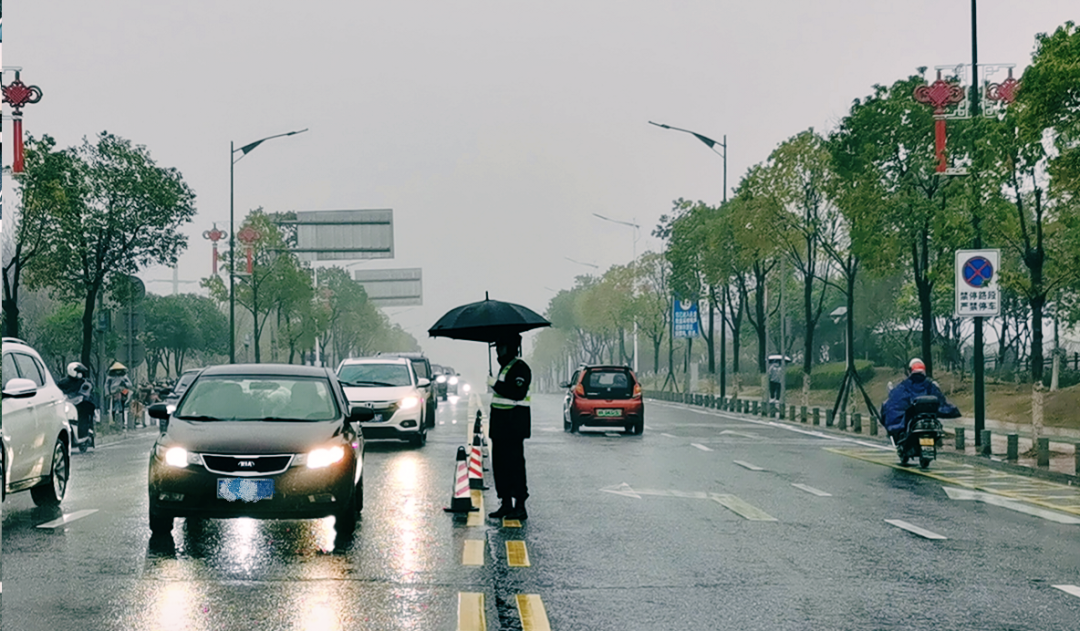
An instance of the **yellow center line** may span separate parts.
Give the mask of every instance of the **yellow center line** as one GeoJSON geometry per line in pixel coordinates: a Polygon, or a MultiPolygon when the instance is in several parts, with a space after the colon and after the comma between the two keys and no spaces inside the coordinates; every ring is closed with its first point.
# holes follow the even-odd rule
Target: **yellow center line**
{"type": "Polygon", "coordinates": [[[465,540],[464,545],[462,560],[463,565],[470,566],[484,566],[484,548],[485,540],[465,540]]]}
{"type": "Polygon", "coordinates": [[[505,519],[504,517],[502,524],[503,528],[521,528],[522,526],[520,520],[510,519],[505,519]]]}
{"type": "Polygon", "coordinates": [[[458,631],[486,631],[486,626],[484,600],[484,593],[459,592],[458,603],[458,631]]]}
{"type": "Polygon", "coordinates": [[[506,542],[508,566],[513,567],[530,567],[530,563],[526,546],[524,541],[516,540],[506,542]]]}
{"type": "Polygon", "coordinates": [[[481,489],[474,489],[470,491],[472,503],[472,505],[478,509],[469,513],[467,517],[466,527],[472,527],[483,525],[484,513],[484,508],[483,495],[481,489]]]}
{"type": "Polygon", "coordinates": [[[518,594],[516,599],[523,631],[551,631],[551,627],[547,618],[546,611],[539,595],[529,594],[518,594]]]}

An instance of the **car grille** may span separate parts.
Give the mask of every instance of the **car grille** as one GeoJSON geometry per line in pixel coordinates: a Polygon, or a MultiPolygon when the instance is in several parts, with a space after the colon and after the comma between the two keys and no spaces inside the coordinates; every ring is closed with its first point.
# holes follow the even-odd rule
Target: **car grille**
{"type": "Polygon", "coordinates": [[[370,406],[376,415],[382,415],[382,421],[377,421],[380,422],[387,422],[399,408],[399,401],[381,401],[377,402],[363,402],[357,404],[370,406]]]}
{"type": "Polygon", "coordinates": [[[202,454],[202,460],[207,470],[214,473],[233,475],[263,475],[280,473],[288,469],[294,456],[292,455],[246,456],[222,455],[214,455],[202,454]]]}

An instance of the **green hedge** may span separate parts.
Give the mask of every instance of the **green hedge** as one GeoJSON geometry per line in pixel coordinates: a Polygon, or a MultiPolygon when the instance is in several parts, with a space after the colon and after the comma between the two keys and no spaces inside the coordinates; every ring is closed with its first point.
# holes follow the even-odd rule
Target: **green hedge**
{"type": "MultiPolygon", "coordinates": [[[[836,362],[814,366],[812,370],[812,377],[811,388],[815,390],[838,390],[842,383],[847,365],[843,362],[836,362]]],[[[786,389],[791,390],[801,390],[803,382],[803,369],[801,364],[788,366],[786,373],[786,389]]],[[[865,360],[855,360],[855,368],[864,383],[872,379],[875,375],[873,362],[865,360]]]]}

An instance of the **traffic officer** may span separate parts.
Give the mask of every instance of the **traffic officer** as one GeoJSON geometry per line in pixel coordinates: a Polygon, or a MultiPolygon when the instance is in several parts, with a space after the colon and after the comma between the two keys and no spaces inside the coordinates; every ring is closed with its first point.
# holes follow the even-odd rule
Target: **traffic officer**
{"type": "Polygon", "coordinates": [[[528,394],[531,381],[531,370],[520,357],[521,335],[513,334],[496,341],[496,349],[500,370],[497,378],[488,378],[493,394],[490,415],[489,436],[494,443],[492,453],[492,463],[496,489],[501,505],[499,509],[489,514],[490,518],[527,519],[525,501],[528,497],[524,453],[524,440],[531,436],[531,424],[530,401],[528,394]]]}

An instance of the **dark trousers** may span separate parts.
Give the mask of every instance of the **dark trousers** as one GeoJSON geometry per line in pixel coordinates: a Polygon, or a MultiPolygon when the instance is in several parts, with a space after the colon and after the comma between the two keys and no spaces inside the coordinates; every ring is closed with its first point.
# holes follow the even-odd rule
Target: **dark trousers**
{"type": "Polygon", "coordinates": [[[522,503],[528,496],[526,481],[526,473],[524,453],[524,438],[502,438],[497,440],[493,439],[492,460],[493,473],[498,497],[505,502],[512,498],[522,503]]]}
{"type": "Polygon", "coordinates": [[[777,382],[769,381],[770,389],[770,399],[779,399],[781,392],[781,383],[777,382]]]}

